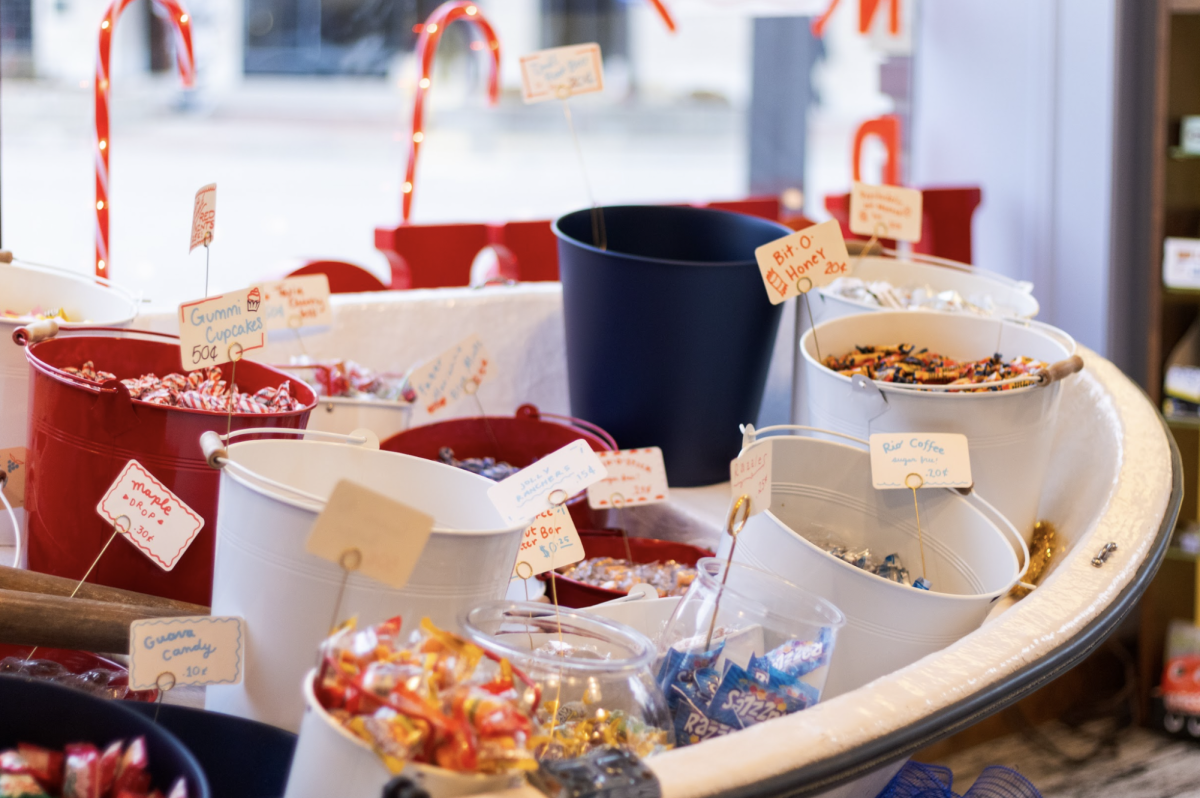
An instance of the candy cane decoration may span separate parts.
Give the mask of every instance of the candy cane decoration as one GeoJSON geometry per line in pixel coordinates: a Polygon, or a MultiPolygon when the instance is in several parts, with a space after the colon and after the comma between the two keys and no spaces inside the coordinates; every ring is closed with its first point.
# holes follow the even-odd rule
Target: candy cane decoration
{"type": "Polygon", "coordinates": [[[667,28],[670,33],[676,33],[676,24],[671,14],[665,4],[660,0],[649,0],[667,28]]]}
{"type": "Polygon", "coordinates": [[[441,35],[450,24],[459,19],[470,21],[476,25],[491,56],[488,89],[489,104],[496,104],[499,93],[500,43],[492,27],[475,4],[466,0],[453,0],[440,5],[420,28],[416,51],[421,75],[414,100],[408,162],[403,186],[402,221],[409,222],[415,183],[415,172],[419,148],[424,139],[423,124],[423,107],[425,96],[431,85],[431,68],[441,35]]]}
{"type": "MultiPolygon", "coordinates": [[[[109,208],[108,194],[110,139],[109,131],[110,57],[113,29],[120,14],[132,0],[112,0],[105,13],[100,26],[98,56],[95,78],[95,117],[96,139],[95,167],[96,175],[96,219],[95,270],[97,276],[107,277],[110,269],[109,244],[109,208]]],[[[153,0],[166,12],[174,30],[178,68],[185,88],[193,88],[195,77],[194,62],[190,23],[190,16],[178,0],[153,0]]]]}

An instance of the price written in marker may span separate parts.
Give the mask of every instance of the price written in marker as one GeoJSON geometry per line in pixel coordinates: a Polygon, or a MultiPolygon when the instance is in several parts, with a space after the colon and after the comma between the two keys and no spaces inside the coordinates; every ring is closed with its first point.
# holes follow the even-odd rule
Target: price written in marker
{"type": "Polygon", "coordinates": [[[215,223],[216,183],[203,186],[195,195],[189,253],[197,247],[211,242],[215,223]]]}
{"type": "Polygon", "coordinates": [[[23,507],[24,503],[27,451],[26,447],[13,447],[5,449],[0,449],[0,467],[7,478],[3,491],[5,496],[14,509],[23,507]]]}
{"type": "Polygon", "coordinates": [[[522,93],[525,104],[555,99],[566,99],[572,96],[603,91],[604,86],[602,61],[600,47],[596,42],[541,50],[521,57],[522,93]]]}
{"type": "Polygon", "coordinates": [[[850,260],[840,227],[836,220],[830,220],[784,237],[759,247],[754,251],[771,304],[779,304],[792,297],[816,287],[822,286],[850,273],[850,260]]]}
{"type": "Polygon", "coordinates": [[[259,287],[245,289],[179,305],[180,346],[184,369],[188,371],[222,364],[241,357],[237,353],[245,354],[265,346],[266,338],[265,320],[261,310],[262,296],[259,287]]]}
{"type": "Polygon", "coordinates": [[[409,377],[409,383],[417,395],[417,401],[428,413],[432,414],[446,407],[477,389],[494,370],[491,361],[478,336],[473,335],[415,369],[409,377]]]}
{"type": "Polygon", "coordinates": [[[563,506],[556,506],[540,512],[525,531],[514,570],[514,577],[526,578],[581,561],[585,557],[582,542],[568,510],[563,506]]]}
{"type": "Polygon", "coordinates": [[[267,331],[315,326],[332,326],[333,322],[328,277],[322,274],[291,277],[281,281],[260,284],[262,304],[261,308],[267,331]]]}
{"type": "Polygon", "coordinates": [[[607,472],[599,457],[584,440],[578,439],[532,464],[489,488],[488,495],[506,522],[513,525],[530,522],[535,516],[552,507],[552,493],[561,492],[563,500],[607,477],[607,472]]]}
{"type": "Polygon", "coordinates": [[[205,521],[139,463],[130,459],[97,506],[97,513],[121,532],[131,543],[165,571],[172,571],[204,526],[205,521]],[[117,521],[128,519],[128,530],[117,521]]]}
{"type": "Polygon", "coordinates": [[[160,675],[171,674],[174,686],[193,685],[236,684],[242,680],[245,638],[243,618],[228,616],[200,616],[139,620],[130,624],[130,646],[129,689],[146,690],[157,688],[160,675]]]}
{"type": "Polygon", "coordinates": [[[665,502],[668,496],[667,478],[661,449],[656,447],[609,452],[599,452],[599,457],[608,473],[606,477],[588,489],[588,504],[594,509],[651,504],[665,502]]]}
{"type": "Polygon", "coordinates": [[[922,195],[919,190],[887,185],[876,186],[854,182],[850,196],[850,229],[854,234],[914,242],[921,240],[922,222],[922,195]]]}
{"type": "Polygon", "coordinates": [[[358,571],[396,589],[405,587],[430,537],[435,519],[429,515],[361,485],[347,480],[337,482],[324,508],[315,521],[306,543],[307,551],[339,566],[343,566],[343,558],[349,551],[358,550],[358,571]]]}
{"type": "Polygon", "coordinates": [[[735,459],[731,461],[730,471],[731,477],[731,499],[736,502],[743,495],[750,498],[750,515],[754,515],[770,508],[772,495],[772,447],[768,441],[755,445],[735,459]]]}
{"type": "Polygon", "coordinates": [[[873,486],[877,489],[945,488],[971,487],[973,483],[967,437],[961,434],[912,432],[908,433],[873,433],[869,439],[873,486]]]}

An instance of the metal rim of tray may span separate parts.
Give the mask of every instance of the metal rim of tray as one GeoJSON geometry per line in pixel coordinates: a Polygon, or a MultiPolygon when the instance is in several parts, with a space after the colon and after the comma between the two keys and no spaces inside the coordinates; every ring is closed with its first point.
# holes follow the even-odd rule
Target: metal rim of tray
{"type": "Polygon", "coordinates": [[[1078,664],[1101,644],[1120,624],[1142,596],[1165,557],[1183,497],[1181,456],[1173,436],[1160,414],[1159,420],[1170,447],[1171,457],[1172,487],[1166,511],[1149,552],[1132,579],[1102,613],[1051,654],[959,702],[922,718],[912,724],[845,752],[791,771],[718,793],[726,798],[756,798],[768,796],[806,796],[824,792],[860,778],[976,723],[1005,708],[1048,684],[1078,664]]]}

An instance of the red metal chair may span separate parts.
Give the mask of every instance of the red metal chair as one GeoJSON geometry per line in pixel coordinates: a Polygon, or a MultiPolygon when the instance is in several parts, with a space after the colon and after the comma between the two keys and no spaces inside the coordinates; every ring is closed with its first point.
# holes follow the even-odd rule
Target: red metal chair
{"type": "Polygon", "coordinates": [[[328,277],[331,293],[336,294],[379,291],[388,290],[388,286],[370,271],[349,262],[330,260],[316,260],[308,262],[284,276],[289,277],[318,274],[324,274],[328,277]]]}

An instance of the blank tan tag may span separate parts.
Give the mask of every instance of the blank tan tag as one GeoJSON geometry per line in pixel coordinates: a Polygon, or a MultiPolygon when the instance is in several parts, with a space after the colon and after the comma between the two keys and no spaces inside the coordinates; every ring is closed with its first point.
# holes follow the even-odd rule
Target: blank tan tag
{"type": "Polygon", "coordinates": [[[323,511],[318,517],[306,542],[307,552],[344,567],[347,560],[356,559],[360,564],[355,570],[397,589],[406,584],[430,536],[434,523],[433,517],[354,482],[343,480],[337,483],[323,511]],[[358,550],[361,558],[347,558],[346,554],[358,550]]]}

